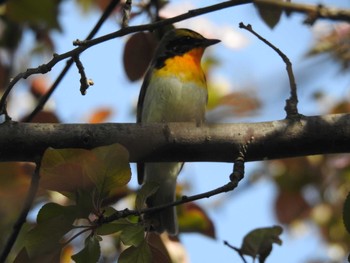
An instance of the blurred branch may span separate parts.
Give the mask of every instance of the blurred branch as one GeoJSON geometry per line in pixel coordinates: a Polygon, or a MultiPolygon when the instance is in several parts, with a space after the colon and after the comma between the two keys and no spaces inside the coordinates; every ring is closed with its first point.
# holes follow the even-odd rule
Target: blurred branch
{"type": "MultiPolygon", "coordinates": [[[[41,97],[37,105],[33,111],[28,115],[24,121],[25,122],[30,122],[34,117],[37,113],[41,111],[46,103],[58,86],[61,81],[64,77],[72,65],[73,63],[73,59],[69,59],[67,63],[46,94],[41,97]]],[[[109,4],[94,27],[91,31],[86,38],[88,40],[93,38],[106,20],[110,15],[116,6],[119,4],[120,0],[111,0],[109,4]]],[[[9,96],[4,94],[2,98],[0,102],[0,114],[2,109],[3,108],[4,110],[5,106],[6,105],[2,106],[2,105],[1,101],[3,100],[5,101],[7,96],[9,96]]],[[[9,84],[8,91],[9,93],[12,88],[13,86],[11,87],[9,84]]]]}
{"type": "Polygon", "coordinates": [[[24,204],[24,206],[18,217],[18,218],[13,227],[12,232],[7,241],[4,247],[0,256],[0,262],[5,262],[16,240],[23,225],[26,221],[27,216],[32,205],[38,189],[40,177],[39,173],[40,167],[40,162],[36,163],[36,167],[32,176],[31,184],[26,198],[24,204]]]}
{"type": "Polygon", "coordinates": [[[331,115],[308,117],[302,117],[300,121],[293,121],[288,119],[269,122],[253,123],[218,124],[206,124],[199,127],[192,123],[177,123],[131,124],[108,123],[104,124],[47,124],[6,122],[0,125],[0,161],[33,161],[38,160],[46,148],[50,147],[57,148],[91,148],[114,143],[121,143],[129,150],[131,162],[146,161],[226,162],[231,162],[237,158],[241,145],[251,138],[255,139],[249,146],[249,151],[246,156],[246,161],[252,161],[301,156],[320,154],[341,153],[350,153],[350,114],[336,114],[331,115]]]}
{"type": "Polygon", "coordinates": [[[245,25],[241,22],[239,25],[239,27],[244,29],[248,31],[254,35],[263,42],[274,50],[282,59],[286,65],[286,69],[288,74],[290,89],[290,98],[286,100],[286,104],[285,109],[287,116],[287,118],[296,120],[300,118],[301,116],[298,112],[297,106],[298,102],[297,91],[297,87],[292,67],[292,64],[287,56],[279,49],[271,43],[254,31],[251,25],[250,24],[246,25],[245,25]]]}
{"type": "Polygon", "coordinates": [[[301,3],[295,3],[282,1],[268,0],[257,0],[253,1],[261,6],[280,8],[289,13],[293,12],[306,14],[308,17],[304,22],[308,24],[312,24],[318,19],[329,19],[335,21],[350,21],[350,10],[335,8],[328,7],[321,5],[313,5],[301,3]]]}

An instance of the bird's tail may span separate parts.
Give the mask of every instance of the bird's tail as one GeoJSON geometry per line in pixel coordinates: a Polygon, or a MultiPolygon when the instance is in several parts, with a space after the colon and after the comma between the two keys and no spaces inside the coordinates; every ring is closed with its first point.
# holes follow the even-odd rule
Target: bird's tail
{"type": "MultiPolygon", "coordinates": [[[[150,176],[150,170],[153,170],[154,175],[155,170],[151,169],[147,171],[147,181],[152,181],[158,185],[159,187],[155,193],[149,197],[148,197],[146,202],[148,207],[154,207],[163,205],[171,203],[175,201],[176,189],[176,182],[177,176],[182,167],[182,163],[173,163],[171,167],[173,169],[161,169],[162,171],[162,177],[160,178],[150,176]],[[168,172],[167,176],[165,176],[165,172],[168,172]],[[152,179],[159,179],[157,180],[150,180],[152,179]]],[[[145,218],[149,223],[151,227],[151,231],[161,233],[165,231],[172,235],[176,235],[178,232],[178,225],[177,220],[176,207],[170,207],[147,215],[145,218]]],[[[168,164],[170,167],[170,163],[163,163],[161,166],[165,168],[164,165],[168,164]]]]}

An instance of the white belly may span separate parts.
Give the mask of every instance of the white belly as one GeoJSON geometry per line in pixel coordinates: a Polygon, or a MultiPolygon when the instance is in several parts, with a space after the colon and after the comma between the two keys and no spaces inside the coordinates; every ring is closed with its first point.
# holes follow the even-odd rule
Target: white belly
{"type": "Polygon", "coordinates": [[[207,101],[207,88],[199,87],[194,83],[190,83],[184,84],[174,77],[170,78],[159,78],[156,80],[151,81],[147,89],[144,100],[142,114],[142,122],[189,122],[191,121],[199,123],[204,122],[205,109],[207,101]]]}

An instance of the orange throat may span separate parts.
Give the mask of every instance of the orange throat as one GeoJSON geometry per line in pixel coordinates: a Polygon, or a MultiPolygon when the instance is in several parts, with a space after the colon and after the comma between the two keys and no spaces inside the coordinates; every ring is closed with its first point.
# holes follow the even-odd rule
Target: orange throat
{"type": "Polygon", "coordinates": [[[201,59],[205,48],[195,48],[185,54],[169,58],[165,61],[165,65],[154,73],[159,77],[169,77],[174,76],[180,79],[184,82],[193,82],[200,85],[205,87],[205,77],[203,71],[201,67],[201,59]]]}

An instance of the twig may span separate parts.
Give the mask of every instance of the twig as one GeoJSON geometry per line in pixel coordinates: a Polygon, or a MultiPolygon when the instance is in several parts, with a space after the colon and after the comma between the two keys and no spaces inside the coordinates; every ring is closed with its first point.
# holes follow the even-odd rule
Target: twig
{"type": "Polygon", "coordinates": [[[132,0],[126,0],[126,1],[123,7],[123,13],[122,24],[122,28],[128,27],[129,22],[130,18],[130,14],[132,6],[132,0]]]}
{"type": "Polygon", "coordinates": [[[27,216],[30,209],[32,205],[37,192],[38,187],[40,178],[39,174],[40,166],[40,162],[37,162],[35,170],[32,176],[31,184],[28,191],[27,196],[25,200],[24,206],[18,218],[13,227],[13,228],[12,232],[7,241],[4,247],[0,257],[0,263],[5,262],[5,261],[9,254],[14,244],[23,225],[26,221],[27,216]]]}
{"type": "Polygon", "coordinates": [[[74,56],[73,59],[78,69],[80,76],[81,76],[80,81],[81,85],[80,87],[80,91],[82,95],[86,95],[86,92],[90,85],[93,85],[93,81],[92,80],[88,80],[86,76],[84,68],[81,61],[80,62],[79,56],[74,56]]]}
{"type": "Polygon", "coordinates": [[[287,115],[286,118],[289,119],[300,119],[301,115],[298,112],[297,106],[298,102],[297,91],[297,87],[294,76],[292,68],[292,64],[287,56],[279,49],[271,43],[257,33],[253,30],[251,24],[245,25],[241,22],[239,25],[239,27],[244,29],[248,31],[254,35],[263,42],[274,50],[282,59],[286,65],[286,68],[288,75],[290,87],[290,98],[286,100],[286,104],[285,109],[287,115]]]}
{"type": "MultiPolygon", "coordinates": [[[[33,111],[24,119],[24,122],[30,122],[34,117],[37,113],[41,111],[46,103],[58,86],[61,81],[64,77],[72,65],[73,63],[73,59],[69,59],[66,65],[61,72],[46,94],[41,97],[37,105],[33,111]]],[[[119,4],[120,0],[111,0],[109,4],[101,16],[99,20],[91,31],[86,38],[88,40],[93,38],[117,5],[119,4]]],[[[8,95],[4,94],[1,101],[0,102],[0,114],[4,108],[4,107],[1,102],[3,100],[5,101],[8,95]]],[[[13,86],[9,88],[8,87],[8,91],[9,93],[13,86]]],[[[14,85],[17,81],[12,84],[14,85]]]]}
{"type": "Polygon", "coordinates": [[[247,262],[242,253],[240,249],[235,247],[231,245],[226,241],[224,241],[224,245],[225,245],[234,250],[237,252],[243,261],[244,263],[248,263],[247,262]]]}

